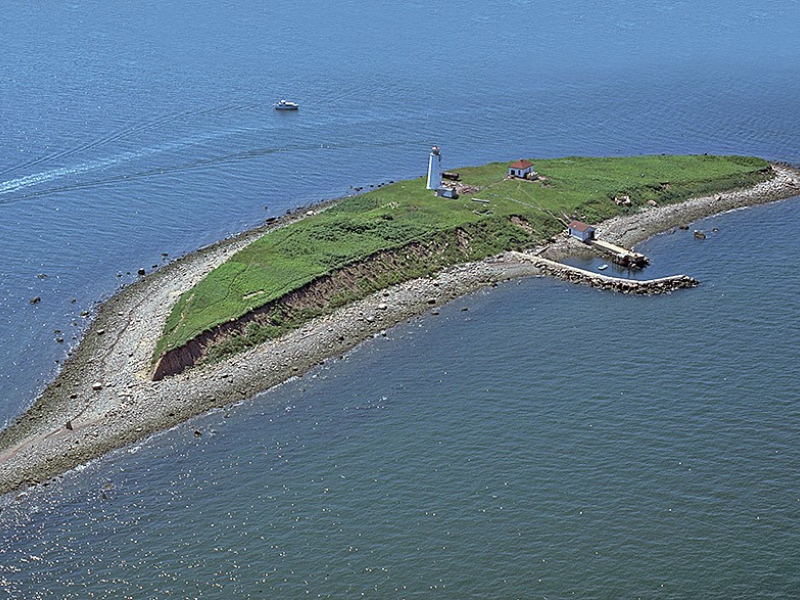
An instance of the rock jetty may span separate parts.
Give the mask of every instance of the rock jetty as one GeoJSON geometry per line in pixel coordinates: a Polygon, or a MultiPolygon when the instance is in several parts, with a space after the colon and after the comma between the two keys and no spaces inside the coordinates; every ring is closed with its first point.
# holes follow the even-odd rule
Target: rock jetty
{"type": "Polygon", "coordinates": [[[588,285],[595,288],[629,294],[652,295],[669,293],[678,289],[691,288],[698,286],[700,281],[687,275],[679,275],[647,280],[637,280],[613,277],[591,272],[583,269],[542,258],[520,253],[513,253],[523,260],[530,260],[540,273],[574,283],[588,285]]]}

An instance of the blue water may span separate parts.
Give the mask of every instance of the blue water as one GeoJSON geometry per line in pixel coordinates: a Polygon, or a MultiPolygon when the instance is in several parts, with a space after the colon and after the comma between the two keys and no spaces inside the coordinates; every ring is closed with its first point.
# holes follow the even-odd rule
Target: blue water
{"type": "MultiPolygon", "coordinates": [[[[456,301],[437,315],[414,320],[303,377],[241,405],[208,415],[105,458],[45,488],[5,499],[0,517],[0,591],[11,598],[527,597],[794,597],[800,587],[800,513],[797,380],[799,205],[797,200],[724,215],[696,228],[720,230],[701,242],[685,231],[655,237],[641,246],[653,262],[645,276],[685,272],[703,281],[701,287],[660,298],[629,298],[541,279],[514,282],[456,301]]],[[[351,188],[422,175],[431,143],[442,146],[446,168],[522,157],[656,153],[736,153],[800,163],[800,6],[796,3],[581,2],[337,3],[294,3],[50,3],[4,2],[0,31],[0,240],[0,423],[20,413],[50,379],[85,325],[81,316],[136,273],[297,207],[350,193],[351,188]],[[297,114],[275,113],[270,104],[284,96],[302,104],[297,114]]]]}

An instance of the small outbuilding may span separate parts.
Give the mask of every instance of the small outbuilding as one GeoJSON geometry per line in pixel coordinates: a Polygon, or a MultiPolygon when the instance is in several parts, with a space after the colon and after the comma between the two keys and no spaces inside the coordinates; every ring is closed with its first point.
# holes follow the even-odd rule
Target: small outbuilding
{"type": "Polygon", "coordinates": [[[530,161],[521,158],[520,160],[510,164],[508,170],[508,176],[511,177],[530,179],[535,177],[533,165],[530,161]]]}
{"type": "Polygon", "coordinates": [[[569,235],[583,242],[586,242],[595,238],[595,228],[583,222],[575,220],[570,223],[568,227],[569,229],[569,235]]]}
{"type": "Polygon", "coordinates": [[[456,199],[460,196],[454,188],[450,187],[442,186],[444,187],[439,187],[436,191],[436,195],[440,197],[450,198],[452,199],[456,199]]]}

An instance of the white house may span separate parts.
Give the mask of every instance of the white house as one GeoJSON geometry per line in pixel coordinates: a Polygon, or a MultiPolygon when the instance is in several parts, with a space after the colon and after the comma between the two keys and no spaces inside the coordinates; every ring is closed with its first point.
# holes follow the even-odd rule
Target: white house
{"type": "Polygon", "coordinates": [[[510,164],[508,170],[508,176],[520,178],[530,178],[531,175],[535,175],[532,162],[522,159],[518,161],[510,164]]]}
{"type": "Polygon", "coordinates": [[[569,229],[569,235],[580,240],[580,241],[585,242],[594,239],[595,235],[595,228],[583,222],[575,220],[570,223],[568,227],[569,229]]]}

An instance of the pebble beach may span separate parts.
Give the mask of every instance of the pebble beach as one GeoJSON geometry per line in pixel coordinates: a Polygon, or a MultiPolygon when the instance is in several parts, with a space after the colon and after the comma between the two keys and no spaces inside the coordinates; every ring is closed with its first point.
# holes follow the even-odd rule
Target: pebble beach
{"type": "MultiPolygon", "coordinates": [[[[499,281],[542,274],[533,261],[521,260],[512,253],[446,269],[434,278],[416,279],[383,291],[313,321],[286,336],[219,363],[193,369],[157,382],[151,381],[153,350],[174,301],[207,273],[268,230],[266,226],[209,246],[166,266],[126,288],[102,305],[79,345],[64,364],[60,373],[28,410],[0,435],[0,493],[7,493],[30,485],[47,484],[49,479],[107,453],[211,409],[247,399],[344,352],[371,336],[379,335],[393,325],[440,306],[450,300],[499,281]]],[[[800,195],[800,171],[775,164],[775,178],[748,189],[689,200],[679,204],[650,208],[634,214],[611,219],[597,225],[597,236],[630,247],[655,234],[713,214],[800,195]]],[[[562,236],[556,242],[530,252],[555,261],[583,249],[579,241],[562,236]]]]}

